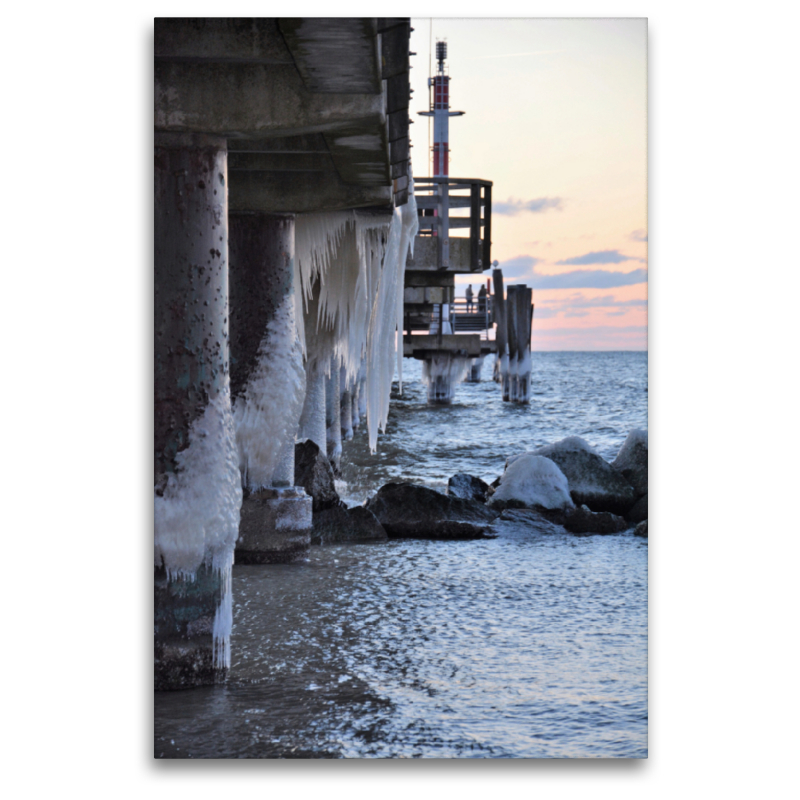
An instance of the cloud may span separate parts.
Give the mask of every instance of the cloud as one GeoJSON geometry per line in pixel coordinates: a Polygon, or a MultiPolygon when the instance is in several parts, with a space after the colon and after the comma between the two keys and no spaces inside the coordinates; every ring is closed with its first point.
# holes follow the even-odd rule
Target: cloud
{"type": "Polygon", "coordinates": [[[503,261],[500,265],[505,281],[524,277],[529,278],[533,269],[537,264],[542,263],[542,259],[525,255],[503,261]]]}
{"type": "Polygon", "coordinates": [[[616,264],[632,260],[643,261],[645,260],[637,257],[625,255],[616,250],[594,251],[583,255],[554,262],[558,265],[575,265],[608,264],[616,264]]]}
{"type": "MultiPolygon", "coordinates": [[[[613,288],[647,282],[647,269],[640,268],[627,273],[618,272],[607,270],[576,270],[554,275],[543,275],[534,273],[532,280],[533,289],[594,288],[613,288]]],[[[503,270],[505,275],[504,264],[500,264],[503,270]]]]}
{"type": "Polygon", "coordinates": [[[515,215],[522,211],[526,211],[534,213],[543,213],[550,209],[563,210],[561,204],[563,199],[559,197],[543,197],[527,201],[517,200],[512,198],[505,202],[492,202],[492,214],[511,215],[515,215]]]}
{"type": "Polygon", "coordinates": [[[533,333],[533,347],[537,350],[647,350],[647,326],[622,326],[543,328],[537,326],[538,306],[534,315],[533,333]]]}
{"type": "Polygon", "coordinates": [[[638,229],[631,232],[630,236],[628,237],[634,241],[643,242],[648,242],[648,232],[644,229],[638,229]]]}

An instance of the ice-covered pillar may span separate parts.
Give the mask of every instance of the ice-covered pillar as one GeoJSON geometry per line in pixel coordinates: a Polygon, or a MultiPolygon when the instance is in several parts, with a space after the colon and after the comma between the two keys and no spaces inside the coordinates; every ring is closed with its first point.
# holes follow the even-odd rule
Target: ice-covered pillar
{"type": "Polygon", "coordinates": [[[242,484],[245,492],[236,551],[236,563],[276,563],[292,561],[305,554],[310,545],[312,500],[301,487],[294,487],[294,443],[306,390],[306,376],[302,361],[302,350],[295,322],[294,215],[239,213],[230,215],[231,286],[230,290],[231,378],[234,419],[242,484]]]}
{"type": "Polygon", "coordinates": [[[517,339],[518,356],[517,375],[517,402],[525,404],[530,402],[529,393],[530,389],[531,369],[530,341],[532,320],[531,313],[532,290],[524,285],[519,288],[517,295],[517,324],[518,328],[517,339]]]}
{"type": "Polygon", "coordinates": [[[155,480],[154,673],[156,689],[177,689],[215,683],[229,666],[231,615],[230,576],[242,497],[238,471],[229,382],[228,303],[227,156],[225,139],[191,134],[155,133],[154,213],[154,466],[155,480]]]}
{"type": "Polygon", "coordinates": [[[519,287],[515,285],[510,285],[507,291],[506,311],[509,359],[508,378],[508,393],[506,393],[506,383],[504,379],[503,390],[503,398],[517,403],[518,397],[517,375],[518,369],[518,335],[519,329],[517,318],[519,305],[517,299],[519,287]]]}
{"type": "Polygon", "coordinates": [[[467,382],[473,383],[477,383],[481,382],[481,374],[484,361],[484,356],[471,359],[467,378],[467,382]]]}
{"type": "Polygon", "coordinates": [[[340,374],[339,359],[331,356],[330,367],[331,374],[326,383],[326,427],[327,455],[334,469],[338,473],[340,469],[342,449],[340,387],[340,374]]]}
{"type": "Polygon", "coordinates": [[[298,432],[298,440],[304,440],[309,439],[315,442],[324,454],[326,450],[326,379],[323,368],[318,361],[309,359],[306,368],[307,375],[306,396],[298,432]]]}

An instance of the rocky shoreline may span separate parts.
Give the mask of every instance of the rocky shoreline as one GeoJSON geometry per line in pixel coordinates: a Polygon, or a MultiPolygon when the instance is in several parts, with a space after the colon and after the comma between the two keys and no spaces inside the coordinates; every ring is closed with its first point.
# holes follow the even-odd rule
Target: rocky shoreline
{"type": "Polygon", "coordinates": [[[573,436],[535,450],[509,456],[502,474],[491,484],[463,472],[450,477],[446,493],[405,481],[389,482],[360,507],[347,508],[335,489],[334,470],[326,455],[310,440],[295,445],[295,485],[302,486],[313,499],[313,521],[312,544],[328,544],[348,542],[379,542],[394,538],[459,539],[496,538],[495,521],[512,521],[533,531],[582,535],[605,535],[631,531],[634,535],[648,538],[648,432],[637,428],[629,434],[614,460],[608,463],[585,440],[573,436]]]}

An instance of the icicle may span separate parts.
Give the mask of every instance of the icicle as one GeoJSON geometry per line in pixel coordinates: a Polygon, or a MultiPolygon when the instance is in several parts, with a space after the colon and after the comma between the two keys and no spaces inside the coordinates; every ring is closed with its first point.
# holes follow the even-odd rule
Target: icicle
{"type": "Polygon", "coordinates": [[[218,569],[232,553],[237,535],[242,496],[228,384],[208,405],[201,416],[192,423],[189,430],[189,446],[176,456],[177,472],[169,475],[163,495],[154,497],[155,513],[154,564],[165,568],[169,579],[184,578],[194,581],[198,567],[203,563],[218,569]]]}
{"type": "Polygon", "coordinates": [[[346,368],[342,367],[340,370],[340,380],[341,398],[340,403],[341,423],[341,435],[344,440],[349,441],[354,437],[352,421],[353,417],[352,408],[352,393],[348,385],[346,368]]]}

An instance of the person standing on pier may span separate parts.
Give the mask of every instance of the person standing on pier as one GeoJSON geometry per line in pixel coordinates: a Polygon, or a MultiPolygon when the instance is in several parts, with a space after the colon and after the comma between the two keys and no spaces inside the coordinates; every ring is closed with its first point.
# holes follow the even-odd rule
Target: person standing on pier
{"type": "Polygon", "coordinates": [[[473,299],[473,291],[470,283],[465,290],[466,306],[467,313],[470,313],[472,311],[473,299]]]}
{"type": "Polygon", "coordinates": [[[486,314],[486,301],[487,291],[485,286],[481,284],[481,287],[478,293],[478,312],[482,314],[486,314]]]}

